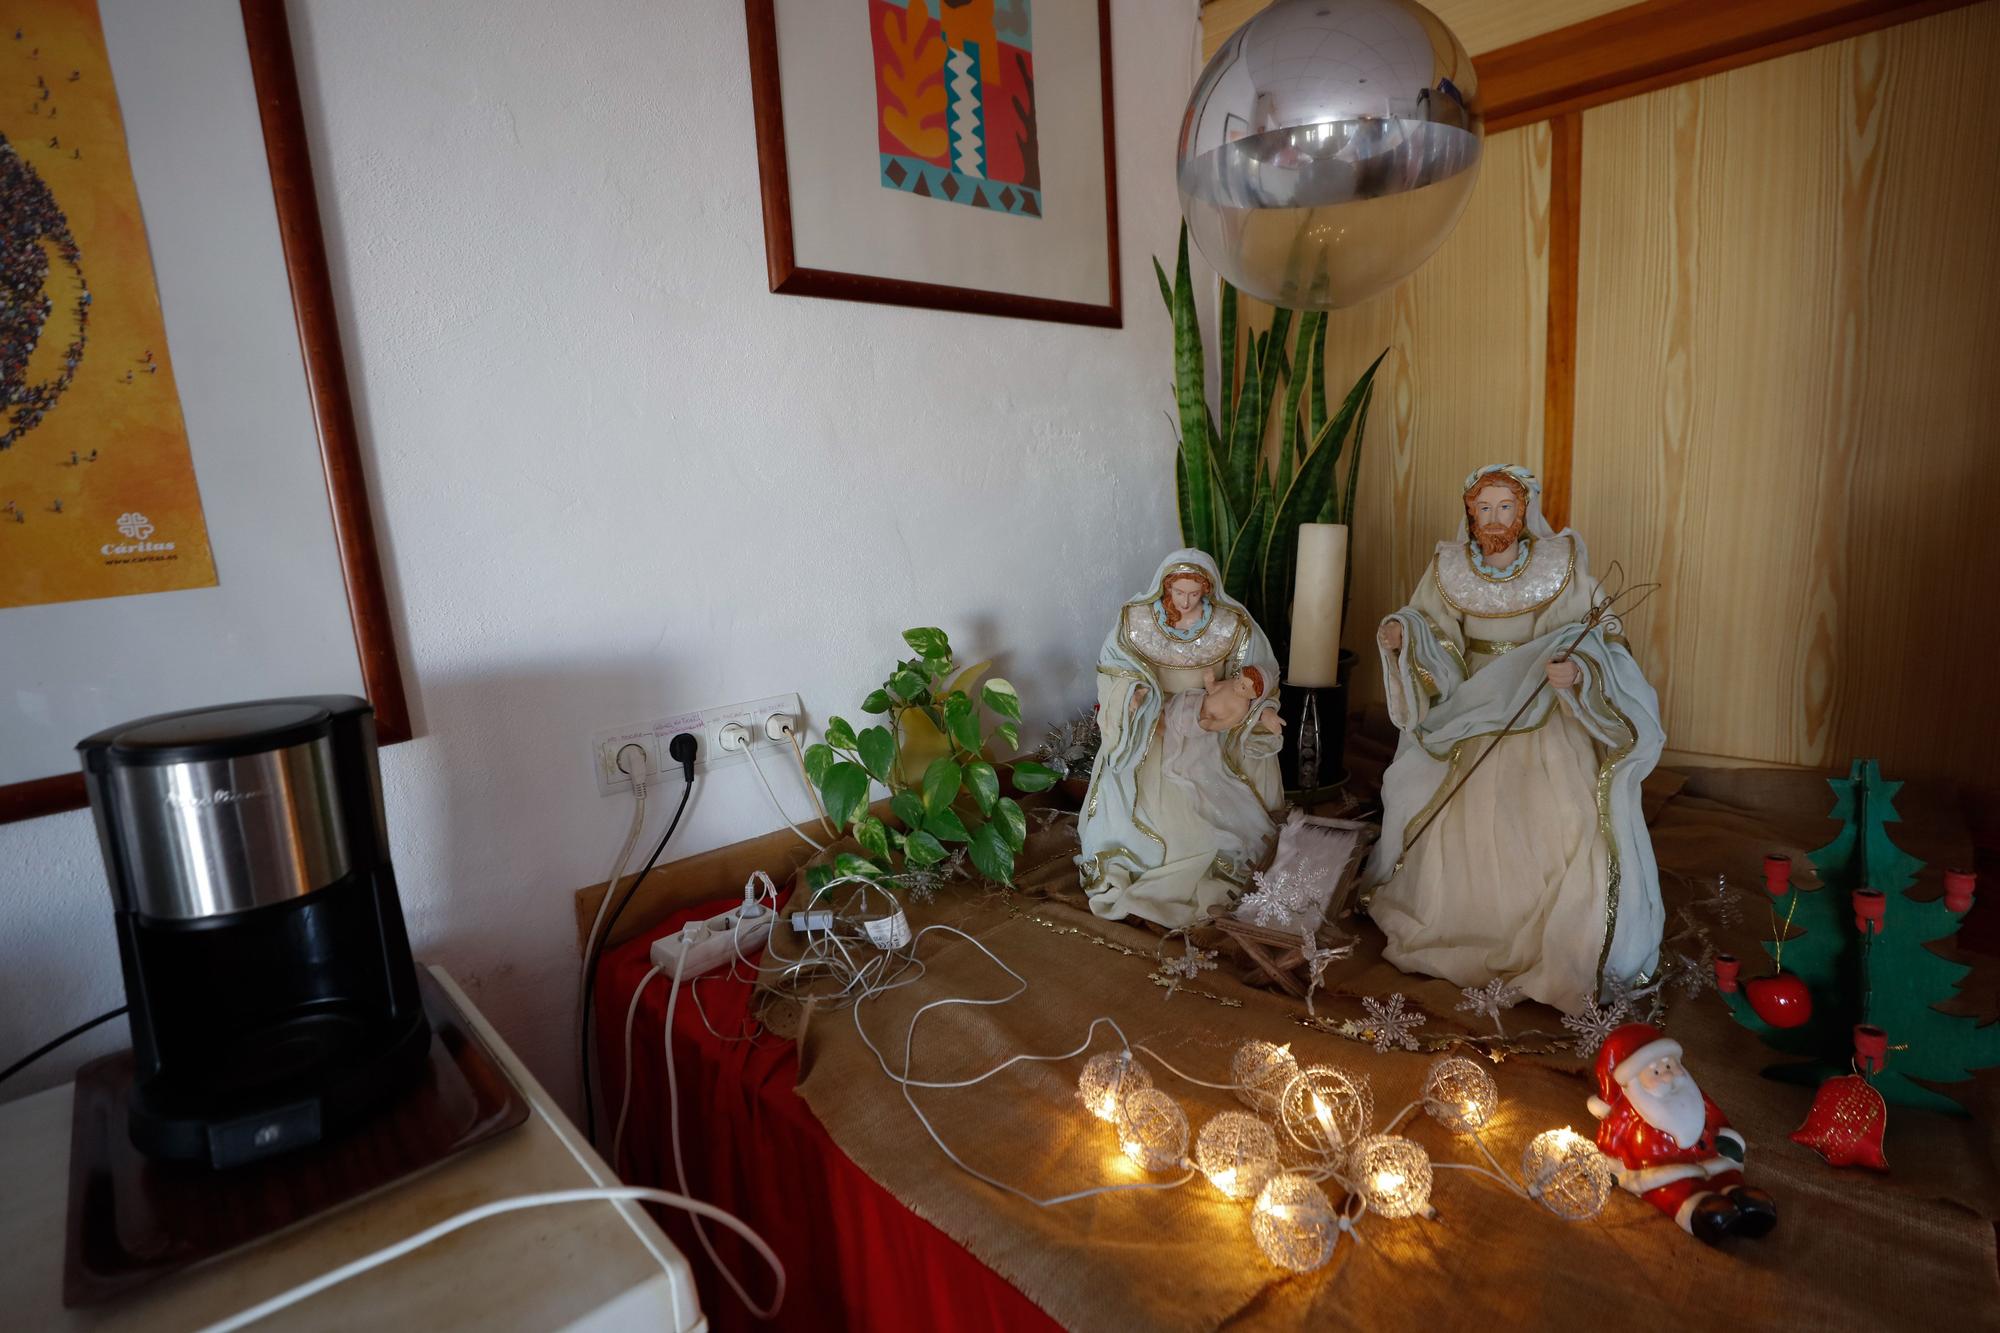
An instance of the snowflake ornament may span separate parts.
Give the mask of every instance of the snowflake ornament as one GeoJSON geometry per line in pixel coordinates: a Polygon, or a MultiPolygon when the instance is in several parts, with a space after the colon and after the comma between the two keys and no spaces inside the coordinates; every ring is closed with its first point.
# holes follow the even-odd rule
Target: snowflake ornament
{"type": "Polygon", "coordinates": [[[1263,871],[1254,872],[1252,878],[1257,889],[1241,898],[1236,910],[1236,917],[1263,928],[1284,929],[1304,926],[1302,919],[1316,904],[1318,888],[1327,873],[1324,866],[1313,866],[1300,870],[1288,871],[1273,875],[1263,871]]]}
{"type": "Polygon", "coordinates": [[[1167,986],[1167,996],[1171,997],[1180,984],[1197,979],[1202,971],[1218,969],[1217,951],[1196,949],[1190,942],[1184,955],[1178,958],[1161,961],[1158,971],[1169,979],[1167,986]]]}
{"type": "Polygon", "coordinates": [[[1577,1035],[1569,1045],[1577,1055],[1585,1059],[1593,1057],[1613,1030],[1630,1020],[1631,1004],[1625,996],[1614,994],[1609,1003],[1601,1005],[1595,997],[1587,999],[1582,1010],[1575,1014],[1566,1014],[1561,1018],[1562,1025],[1577,1035]]]}
{"type": "Polygon", "coordinates": [[[1371,1031],[1376,1051],[1383,1054],[1396,1047],[1416,1052],[1420,1047],[1413,1031],[1426,1023],[1426,1016],[1419,1010],[1410,1009],[1404,996],[1397,992],[1384,1001],[1371,996],[1362,1000],[1368,1016],[1366,1027],[1371,1031]]]}
{"type": "Polygon", "coordinates": [[[1483,987],[1465,987],[1460,991],[1464,998],[1454,1007],[1459,1011],[1476,1013],[1492,1020],[1500,1034],[1505,1035],[1500,1016],[1501,1012],[1519,1003],[1523,997],[1522,989],[1507,983],[1504,979],[1495,977],[1483,987]]]}
{"type": "Polygon", "coordinates": [[[1672,980],[1685,999],[1694,1000],[1715,985],[1713,973],[1714,948],[1704,941],[1699,957],[1692,957],[1686,954],[1676,954],[1672,980]]]}
{"type": "Polygon", "coordinates": [[[1725,875],[1717,873],[1712,889],[1695,904],[1709,911],[1720,925],[1729,926],[1737,924],[1742,918],[1741,899],[1730,890],[1725,875]]]}

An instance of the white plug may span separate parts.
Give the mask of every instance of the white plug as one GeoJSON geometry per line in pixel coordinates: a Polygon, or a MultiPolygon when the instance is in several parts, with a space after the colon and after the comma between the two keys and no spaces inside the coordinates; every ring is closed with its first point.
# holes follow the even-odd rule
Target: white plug
{"type": "Polygon", "coordinates": [[[723,726],[718,733],[718,746],[724,752],[733,753],[747,750],[751,742],[750,732],[740,723],[731,722],[723,726]]]}
{"type": "Polygon", "coordinates": [[[782,712],[774,712],[766,717],[764,725],[766,735],[769,740],[776,742],[788,742],[796,730],[797,721],[794,715],[782,712]]]}

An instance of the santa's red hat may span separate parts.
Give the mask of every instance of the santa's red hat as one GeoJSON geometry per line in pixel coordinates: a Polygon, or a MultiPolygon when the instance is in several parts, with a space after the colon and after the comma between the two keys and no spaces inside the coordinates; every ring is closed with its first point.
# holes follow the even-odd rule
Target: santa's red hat
{"type": "Polygon", "coordinates": [[[1594,1072],[1598,1083],[1598,1094],[1589,1099],[1589,1108],[1594,1115],[1602,1119],[1622,1096],[1622,1088],[1645,1066],[1665,1056],[1681,1057],[1683,1049],[1679,1043],[1650,1024],[1634,1022],[1623,1025],[1612,1031],[1600,1047],[1595,1058],[1594,1072]]]}

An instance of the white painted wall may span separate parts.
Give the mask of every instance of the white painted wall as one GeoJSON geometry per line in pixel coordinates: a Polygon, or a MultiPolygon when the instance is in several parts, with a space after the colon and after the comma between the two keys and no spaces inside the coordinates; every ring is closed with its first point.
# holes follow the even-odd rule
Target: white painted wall
{"type": "MultiPolygon", "coordinates": [[[[1101,330],[768,294],[741,5],[733,0],[293,0],[293,23],[347,352],[406,668],[422,736],[382,754],[393,849],[417,953],[448,965],[540,1078],[567,1093],[573,1081],[574,888],[604,878],[631,813],[625,797],[598,797],[586,773],[591,729],[796,689],[814,720],[852,707],[879,680],[905,625],[938,623],[971,658],[997,654],[1039,723],[1092,702],[1094,656],[1112,612],[1176,542],[1170,463],[1170,337],[1149,257],[1171,258],[1178,222],[1171,161],[1194,45],[1193,0],[1113,0],[1124,330],[1101,330]]],[[[122,999],[107,893],[87,813],[0,827],[0,1063],[122,999]]],[[[734,766],[699,789],[676,848],[683,855],[764,832],[778,823],[747,768],[734,766]]],[[[113,1023],[8,1084],[7,1097],[56,1082],[124,1037],[113,1023]]]]}

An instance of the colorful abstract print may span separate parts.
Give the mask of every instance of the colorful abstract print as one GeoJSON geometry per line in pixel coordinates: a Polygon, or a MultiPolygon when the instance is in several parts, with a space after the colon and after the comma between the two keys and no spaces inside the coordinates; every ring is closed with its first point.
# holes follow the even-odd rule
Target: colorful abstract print
{"type": "Polygon", "coordinates": [[[1031,217],[1043,214],[1029,0],[867,0],[874,55],[881,184],[887,188],[944,201],[1031,217]]]}

